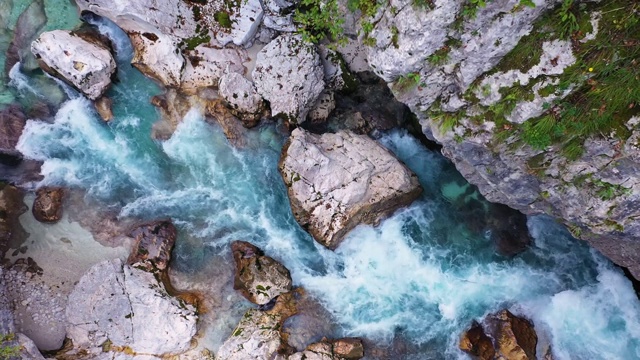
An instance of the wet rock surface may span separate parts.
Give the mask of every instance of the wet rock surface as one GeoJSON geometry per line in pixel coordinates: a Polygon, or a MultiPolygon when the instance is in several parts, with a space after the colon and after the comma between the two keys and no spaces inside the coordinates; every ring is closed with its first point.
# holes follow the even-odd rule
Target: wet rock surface
{"type": "Polygon", "coordinates": [[[252,302],[259,305],[263,305],[268,303],[276,297],[291,290],[292,286],[292,281],[289,271],[281,264],[270,257],[264,255],[263,251],[247,242],[241,241],[236,241],[231,244],[231,247],[236,266],[236,274],[234,284],[234,289],[239,290],[243,296],[252,302]]]}
{"type": "Polygon", "coordinates": [[[19,221],[19,217],[29,209],[26,206],[23,202],[24,196],[24,192],[20,189],[13,186],[0,184],[0,257],[3,258],[7,250],[11,248],[20,248],[22,243],[26,238],[27,234],[19,221]]]}
{"type": "Polygon", "coordinates": [[[0,111],[0,163],[12,166],[18,165],[22,160],[22,156],[15,148],[21,135],[27,120],[27,118],[19,105],[10,105],[0,111]]]}
{"type": "Polygon", "coordinates": [[[528,320],[524,318],[516,316],[507,310],[502,311],[487,316],[481,324],[474,322],[469,330],[464,333],[459,344],[460,349],[483,360],[506,359],[531,360],[536,359],[536,348],[538,337],[532,323],[528,320]]]}
{"type": "Polygon", "coordinates": [[[140,263],[136,266],[141,266],[149,271],[158,270],[162,271],[166,269],[171,258],[171,252],[175,243],[177,235],[177,230],[170,220],[159,221],[142,225],[134,229],[129,236],[135,239],[135,243],[134,248],[128,261],[129,264],[140,263]]]}
{"type": "Polygon", "coordinates": [[[273,308],[266,311],[261,311],[257,309],[251,309],[247,311],[231,335],[224,343],[218,351],[217,356],[222,359],[229,360],[264,359],[272,359],[292,352],[283,336],[281,332],[282,325],[286,319],[294,315],[297,311],[293,293],[287,293],[279,296],[273,308]]]}
{"type": "Polygon", "coordinates": [[[96,110],[101,118],[105,121],[109,121],[113,119],[112,104],[112,100],[106,96],[102,96],[94,103],[96,110]]]}
{"type": "Polygon", "coordinates": [[[318,242],[331,249],[335,249],[346,234],[360,223],[375,224],[397,209],[410,203],[421,194],[422,189],[416,176],[388,151],[366,135],[358,135],[348,131],[341,131],[335,134],[315,135],[297,128],[284,146],[279,166],[280,171],[288,190],[289,197],[295,218],[318,242]]]}
{"type": "Polygon", "coordinates": [[[33,216],[40,222],[49,223],[55,223],[61,219],[63,209],[62,202],[64,194],[64,190],[62,188],[50,187],[44,187],[37,190],[32,209],[33,216]]]}
{"type": "Polygon", "coordinates": [[[116,64],[108,48],[89,42],[70,32],[59,30],[54,30],[40,35],[31,45],[31,50],[44,70],[54,76],[58,77],[76,88],[90,99],[95,100],[101,96],[111,84],[111,77],[115,71],[116,64]]]}
{"type": "Polygon", "coordinates": [[[309,345],[304,351],[293,354],[287,359],[292,360],[340,360],[361,359],[364,355],[364,348],[360,339],[354,338],[346,338],[334,340],[330,340],[325,338],[320,342],[309,345]]]}
{"type": "Polygon", "coordinates": [[[252,75],[258,93],[270,103],[272,115],[282,117],[292,124],[303,123],[308,113],[315,104],[325,86],[324,79],[324,72],[320,58],[314,47],[304,42],[300,36],[287,34],[278,37],[264,47],[258,54],[255,68],[252,75]]]}

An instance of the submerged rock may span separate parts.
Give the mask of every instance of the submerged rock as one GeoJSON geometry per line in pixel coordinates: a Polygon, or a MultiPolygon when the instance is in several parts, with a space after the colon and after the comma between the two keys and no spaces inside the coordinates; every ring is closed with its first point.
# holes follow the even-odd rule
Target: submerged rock
{"type": "Polygon", "coordinates": [[[120,350],[128,349],[133,352],[154,355],[176,354],[186,351],[190,346],[190,342],[196,331],[196,316],[194,308],[168,295],[164,287],[152,273],[122,264],[119,259],[101,262],[92,267],[80,280],[70,295],[66,311],[68,322],[67,335],[73,342],[74,348],[93,354],[102,353],[104,344],[108,344],[107,349],[120,350]]]}
{"type": "Polygon", "coordinates": [[[31,3],[20,15],[15,26],[13,38],[7,50],[4,73],[8,75],[12,67],[19,61],[22,69],[27,69],[31,70],[37,68],[38,65],[30,50],[31,43],[34,41],[36,36],[47,22],[47,18],[42,0],[36,0],[31,3]]]}
{"type": "Polygon", "coordinates": [[[536,359],[536,347],[538,338],[532,323],[526,319],[514,315],[506,309],[499,312],[487,316],[481,325],[474,321],[470,329],[465,332],[462,337],[459,345],[460,349],[483,360],[505,359],[522,360],[532,360],[536,359]]]}
{"type": "Polygon", "coordinates": [[[177,230],[170,220],[159,221],[139,226],[129,234],[135,241],[134,249],[131,254],[128,262],[130,264],[141,263],[137,266],[144,266],[148,271],[157,270],[165,270],[171,258],[171,254],[177,235],[177,230]]]}
{"type": "Polygon", "coordinates": [[[99,115],[104,121],[108,121],[112,120],[114,116],[112,110],[112,101],[109,97],[103,96],[94,102],[95,108],[99,115]]]}
{"type": "Polygon", "coordinates": [[[364,355],[364,348],[361,340],[356,338],[345,338],[334,340],[330,340],[323,338],[321,342],[315,343],[308,346],[304,351],[296,353],[289,357],[288,360],[342,360],[361,359],[364,355]]]}
{"type": "Polygon", "coordinates": [[[271,310],[265,311],[261,311],[257,309],[251,309],[246,312],[240,322],[231,335],[223,344],[217,353],[218,359],[231,360],[264,359],[273,359],[280,355],[291,353],[291,350],[286,342],[281,331],[284,321],[295,314],[297,310],[295,305],[293,293],[286,293],[279,296],[276,301],[275,305],[271,310]]]}
{"type": "Polygon", "coordinates": [[[264,112],[265,106],[263,99],[257,92],[254,84],[239,73],[230,73],[222,76],[219,82],[219,93],[229,105],[233,113],[242,120],[243,124],[247,127],[251,127],[256,126],[264,112]]]}
{"type": "Polygon", "coordinates": [[[488,227],[490,231],[490,236],[496,246],[498,252],[503,255],[508,256],[513,256],[525,251],[532,242],[527,225],[527,219],[525,215],[502,204],[491,204],[489,212],[488,227]]]}
{"type": "Polygon", "coordinates": [[[16,165],[20,163],[22,159],[22,156],[15,148],[26,124],[27,117],[23,112],[20,106],[16,105],[10,105],[0,111],[0,163],[11,165],[16,165]]]}
{"type": "Polygon", "coordinates": [[[31,45],[31,50],[44,70],[54,76],[58,77],[73,86],[92,100],[96,100],[107,90],[111,83],[111,77],[116,69],[116,64],[108,48],[89,42],[70,32],[59,30],[42,33],[31,45]]]}
{"type": "Polygon", "coordinates": [[[315,135],[300,129],[295,129],[284,147],[279,165],[280,172],[288,189],[288,194],[295,218],[318,242],[331,249],[335,249],[347,233],[360,223],[375,224],[399,208],[408,205],[421,194],[422,189],[415,174],[405,166],[386,149],[366,135],[357,135],[349,131],[341,131],[335,134],[315,135]]]}
{"type": "Polygon", "coordinates": [[[313,46],[303,41],[301,36],[297,35],[286,34],[278,37],[265,46],[258,54],[255,68],[252,75],[258,93],[270,103],[272,115],[284,117],[288,122],[295,124],[304,122],[308,113],[315,104],[324,87],[324,71],[318,53],[313,46]]]}
{"type": "Polygon", "coordinates": [[[236,273],[234,283],[234,289],[239,290],[243,296],[253,303],[260,305],[267,304],[276,297],[291,290],[292,286],[292,282],[289,271],[281,264],[270,257],[264,255],[263,251],[248,242],[240,241],[236,241],[231,244],[232,251],[236,266],[236,273]]]}
{"type": "Polygon", "coordinates": [[[0,184],[0,258],[3,258],[6,251],[11,248],[18,249],[22,243],[26,239],[27,233],[19,221],[19,217],[29,209],[23,202],[24,194],[22,190],[13,186],[0,184]]]}
{"type": "Polygon", "coordinates": [[[64,190],[62,188],[48,187],[44,187],[37,190],[32,209],[33,216],[40,222],[47,223],[54,223],[60,220],[62,216],[62,202],[64,194],[64,190]]]}

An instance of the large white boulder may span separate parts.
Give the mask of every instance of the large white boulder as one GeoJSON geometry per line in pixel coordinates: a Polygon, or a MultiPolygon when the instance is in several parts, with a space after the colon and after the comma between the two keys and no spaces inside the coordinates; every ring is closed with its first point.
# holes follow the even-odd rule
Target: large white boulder
{"type": "Polygon", "coordinates": [[[281,115],[291,123],[302,123],[313,106],[324,88],[324,71],[318,54],[314,46],[304,42],[300,36],[287,34],[279,36],[264,47],[258,54],[255,68],[252,74],[258,93],[271,103],[272,116],[281,115]]]}
{"type": "Polygon", "coordinates": [[[108,48],[98,44],[89,42],[70,32],[61,30],[56,30],[43,33],[31,44],[31,50],[44,70],[72,85],[89,98],[94,100],[100,97],[111,84],[111,77],[117,66],[108,48]]]}
{"type": "Polygon", "coordinates": [[[118,259],[100,263],[91,268],[80,280],[70,295],[66,311],[68,323],[67,332],[75,347],[92,352],[100,352],[102,345],[109,340],[110,346],[128,348],[135,352],[152,355],[177,354],[189,350],[190,342],[196,331],[196,317],[194,308],[168,295],[163,285],[159,283],[154,274],[124,264],[118,259]]]}
{"type": "Polygon", "coordinates": [[[289,198],[295,218],[318,242],[331,249],[335,249],[348,232],[360,223],[374,224],[397,209],[410,203],[421,194],[422,189],[415,174],[394,157],[392,153],[367,136],[347,131],[317,135],[298,128],[293,131],[283,150],[279,165],[280,172],[288,189],[289,198]]]}
{"type": "Polygon", "coordinates": [[[183,72],[181,90],[187,93],[195,93],[198,89],[217,86],[224,74],[238,74],[241,78],[246,69],[242,63],[248,61],[248,56],[246,50],[235,47],[215,48],[204,45],[200,45],[193,50],[188,52],[186,66],[183,72]]]}
{"type": "Polygon", "coordinates": [[[231,108],[233,113],[237,116],[247,125],[256,125],[265,107],[263,99],[257,92],[253,83],[240,74],[236,73],[228,73],[221,77],[219,83],[219,95],[228,103],[231,108]]]}

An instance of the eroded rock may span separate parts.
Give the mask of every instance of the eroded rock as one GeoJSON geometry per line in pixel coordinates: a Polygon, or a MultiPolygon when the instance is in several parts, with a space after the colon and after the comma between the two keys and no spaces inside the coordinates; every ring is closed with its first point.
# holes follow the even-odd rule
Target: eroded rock
{"type": "Polygon", "coordinates": [[[47,223],[54,223],[60,220],[62,216],[62,202],[64,194],[64,190],[62,188],[48,187],[42,187],[36,191],[36,196],[32,208],[33,217],[40,222],[47,223]]]}
{"type": "Polygon", "coordinates": [[[335,249],[347,233],[360,223],[375,224],[395,210],[412,202],[421,194],[422,189],[415,174],[394,157],[391,153],[366,135],[357,135],[349,131],[341,131],[335,134],[315,135],[300,129],[295,129],[284,147],[279,166],[280,171],[288,190],[288,194],[295,218],[318,242],[331,249],[335,249]]]}
{"type": "Polygon", "coordinates": [[[178,48],[176,40],[171,36],[164,34],[148,24],[136,22],[132,20],[129,21],[124,29],[128,34],[134,49],[134,55],[131,62],[134,66],[147,76],[156,80],[166,87],[177,87],[181,84],[182,70],[185,65],[185,60],[178,48]]]}
{"type": "Polygon", "coordinates": [[[470,329],[465,332],[462,337],[459,345],[460,349],[483,360],[503,359],[524,360],[531,360],[536,359],[536,347],[538,338],[533,325],[529,320],[514,315],[506,309],[485,318],[482,325],[474,321],[470,329]]]}
{"type": "Polygon", "coordinates": [[[38,64],[30,50],[31,44],[35,39],[37,35],[47,22],[47,18],[42,0],[36,0],[31,3],[20,15],[15,26],[13,37],[7,51],[5,64],[5,74],[8,75],[12,67],[19,61],[21,68],[31,70],[37,68],[38,64]]]}
{"type": "Polygon", "coordinates": [[[256,126],[264,111],[265,107],[263,99],[257,92],[253,83],[238,73],[230,73],[222,76],[219,82],[219,93],[229,105],[233,113],[241,119],[246,127],[251,127],[256,126]]]}
{"type": "Polygon", "coordinates": [[[265,311],[261,311],[257,309],[251,309],[246,312],[238,325],[231,335],[220,348],[217,354],[218,358],[228,360],[267,359],[272,359],[278,355],[292,353],[289,347],[280,331],[285,320],[296,313],[296,310],[293,293],[287,293],[281,295],[277,298],[275,306],[271,310],[265,311]]]}
{"type": "Polygon", "coordinates": [[[10,248],[18,249],[23,241],[26,239],[27,233],[19,221],[19,217],[29,209],[23,202],[24,194],[22,190],[10,185],[0,185],[0,257],[4,258],[5,251],[10,248]]]}
{"type": "Polygon", "coordinates": [[[26,124],[27,117],[23,112],[20,106],[16,105],[10,105],[0,111],[0,162],[9,165],[17,165],[22,160],[22,156],[15,148],[26,124]]]}
{"type": "Polygon", "coordinates": [[[68,321],[67,336],[73,341],[74,347],[95,354],[102,353],[102,345],[108,342],[110,348],[129,349],[134,352],[155,355],[175,354],[183,352],[189,348],[191,339],[196,331],[196,317],[194,308],[168,295],[164,287],[153,274],[127,265],[117,259],[100,263],[92,267],[80,280],[70,295],[66,311],[68,321]]]}
{"type": "Polygon", "coordinates": [[[313,106],[324,88],[324,71],[318,54],[314,47],[304,42],[299,35],[284,34],[278,37],[265,46],[258,54],[255,68],[252,74],[257,91],[262,97],[269,101],[273,116],[281,116],[289,122],[294,124],[304,122],[309,111],[313,106]]]}
{"type": "Polygon", "coordinates": [[[182,77],[181,90],[190,94],[195,94],[198,89],[217,86],[224,74],[237,74],[241,76],[245,71],[243,64],[248,58],[245,50],[233,47],[222,48],[220,49],[201,45],[190,51],[185,54],[188,60],[185,67],[182,77]]]}
{"type": "Polygon", "coordinates": [[[364,357],[364,348],[361,340],[356,338],[346,338],[334,340],[330,340],[323,338],[320,342],[309,345],[304,351],[296,353],[289,357],[288,360],[344,360],[359,359],[364,357]]]}
{"type": "Polygon", "coordinates": [[[236,241],[231,244],[232,251],[236,266],[236,273],[234,283],[234,289],[239,290],[243,296],[253,303],[260,305],[266,304],[279,295],[290,291],[292,287],[292,282],[289,271],[281,264],[270,257],[264,255],[263,251],[248,242],[240,241],[236,241]]]}
{"type": "Polygon", "coordinates": [[[97,112],[102,119],[107,122],[113,119],[114,116],[112,110],[112,101],[109,97],[103,96],[94,102],[94,105],[97,112]]]}
{"type": "Polygon", "coordinates": [[[142,225],[133,230],[129,235],[135,239],[135,245],[128,262],[130,264],[141,263],[137,266],[144,266],[148,271],[157,270],[165,270],[171,258],[171,254],[177,235],[177,230],[170,220],[165,220],[142,225]]]}
{"type": "Polygon", "coordinates": [[[70,84],[92,100],[96,100],[107,90],[111,83],[111,77],[116,69],[116,64],[109,50],[105,47],[89,42],[70,32],[59,30],[42,33],[31,45],[31,50],[38,60],[41,67],[50,74],[59,78],[70,84]]]}

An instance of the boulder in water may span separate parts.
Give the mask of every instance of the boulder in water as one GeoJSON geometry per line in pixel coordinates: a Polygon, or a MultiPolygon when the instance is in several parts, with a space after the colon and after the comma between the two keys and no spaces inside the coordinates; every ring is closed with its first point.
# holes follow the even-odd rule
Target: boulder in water
{"type": "Polygon", "coordinates": [[[68,31],[54,30],[40,35],[31,45],[31,50],[36,57],[42,69],[70,84],[92,100],[96,100],[107,90],[111,83],[111,77],[116,69],[116,63],[108,48],[98,44],[90,42],[68,31]]]}
{"type": "Polygon", "coordinates": [[[4,258],[5,253],[9,248],[18,249],[22,243],[26,239],[27,233],[19,221],[19,216],[26,212],[29,208],[23,203],[24,194],[22,190],[13,186],[0,184],[0,258],[4,258]]]}
{"type": "Polygon", "coordinates": [[[185,52],[187,59],[182,76],[181,91],[190,94],[195,94],[199,89],[217,86],[221,78],[226,74],[238,74],[241,78],[246,69],[242,63],[248,60],[248,56],[246,50],[233,47],[217,48],[201,45],[192,50],[185,52]]]}
{"type": "Polygon", "coordinates": [[[257,91],[262,97],[269,101],[273,116],[283,116],[289,123],[296,124],[304,122],[308,113],[315,104],[325,86],[324,79],[324,71],[318,54],[315,47],[303,41],[300,35],[285,34],[280,36],[269,43],[258,53],[255,68],[252,74],[257,91]]]}
{"type": "Polygon", "coordinates": [[[221,77],[219,83],[219,93],[229,105],[233,114],[237,116],[243,123],[247,127],[252,127],[257,125],[265,109],[265,105],[262,97],[257,92],[253,83],[245,78],[244,76],[238,73],[228,73],[221,77]]]}
{"type": "Polygon", "coordinates": [[[134,22],[132,19],[131,24],[124,28],[129,36],[134,49],[134,55],[131,63],[145,75],[156,80],[166,87],[179,87],[181,80],[182,70],[185,65],[185,61],[179,50],[176,42],[173,37],[162,33],[153,27],[147,24],[134,22]]]}
{"type": "Polygon", "coordinates": [[[142,225],[133,230],[129,235],[135,239],[135,245],[133,250],[129,259],[129,264],[139,263],[138,266],[142,266],[149,271],[156,270],[162,271],[166,269],[170,260],[172,251],[177,235],[177,230],[170,220],[165,220],[142,225]]]}
{"type": "Polygon", "coordinates": [[[280,172],[288,189],[288,193],[294,216],[300,225],[306,228],[317,241],[331,249],[335,249],[347,233],[360,223],[375,224],[399,208],[408,205],[420,195],[422,190],[416,175],[399,161],[393,154],[366,135],[358,135],[350,131],[340,131],[334,134],[315,135],[299,128],[293,131],[283,150],[279,165],[280,172]]]}
{"type": "Polygon", "coordinates": [[[151,355],[163,355],[176,354],[186,351],[190,346],[190,342],[196,331],[196,315],[193,307],[168,295],[163,285],[159,283],[154,274],[124,264],[117,258],[94,265],[80,280],[70,295],[66,311],[68,324],[67,333],[77,351],[85,351],[94,355],[110,349],[122,351],[128,349],[133,352],[151,355]]]}
{"type": "Polygon", "coordinates": [[[49,187],[42,187],[36,191],[36,197],[33,202],[32,211],[33,215],[38,222],[49,223],[54,223],[60,220],[62,216],[62,203],[64,192],[63,188],[49,187]]]}
{"type": "Polygon", "coordinates": [[[0,111],[0,162],[9,165],[17,165],[22,160],[22,156],[15,148],[21,135],[26,123],[26,116],[19,105],[10,105],[0,111]]]}
{"type": "Polygon", "coordinates": [[[223,344],[217,353],[218,359],[233,360],[260,359],[273,359],[280,354],[292,353],[292,352],[281,332],[282,326],[285,320],[293,315],[297,312],[293,293],[285,293],[278,297],[273,308],[267,311],[263,311],[256,309],[251,309],[246,312],[238,325],[231,335],[223,344]]]}
{"type": "Polygon", "coordinates": [[[8,75],[12,67],[19,61],[21,68],[31,70],[37,68],[38,65],[30,51],[30,45],[37,35],[47,22],[47,18],[42,0],[36,0],[31,3],[20,15],[15,26],[13,34],[13,38],[7,50],[5,65],[5,74],[8,75]]]}
{"type": "Polygon", "coordinates": [[[469,330],[463,334],[459,345],[460,349],[483,360],[503,359],[522,360],[536,360],[537,335],[532,323],[528,320],[514,315],[506,309],[499,312],[487,316],[481,325],[475,322],[469,330]]]}
{"type": "Polygon", "coordinates": [[[112,101],[109,97],[103,96],[94,102],[94,105],[97,112],[102,119],[107,122],[113,119],[114,116],[112,110],[112,101]]]}
{"type": "Polygon", "coordinates": [[[296,353],[289,357],[289,360],[356,360],[364,357],[364,348],[361,340],[356,338],[345,338],[334,340],[330,340],[323,338],[320,342],[309,345],[304,351],[296,353]]]}
{"type": "Polygon", "coordinates": [[[491,204],[489,211],[487,224],[491,238],[495,244],[498,252],[505,256],[514,256],[526,250],[532,241],[528,229],[526,216],[518,211],[501,204],[491,204]]]}
{"type": "Polygon", "coordinates": [[[276,297],[291,290],[292,286],[292,281],[288,269],[281,264],[270,257],[266,256],[259,248],[247,242],[241,241],[234,241],[231,245],[232,251],[236,266],[236,273],[234,283],[234,289],[239,290],[243,296],[253,303],[260,305],[267,304],[276,297]]]}

